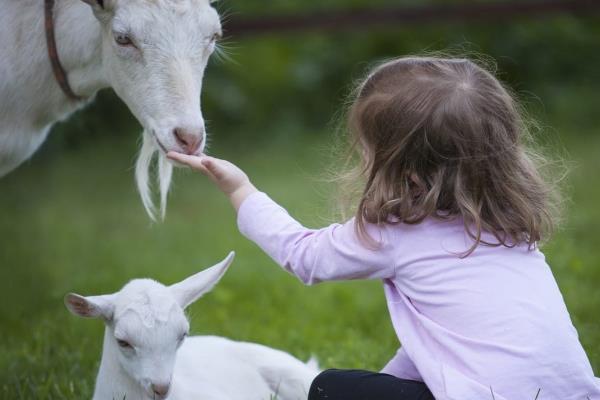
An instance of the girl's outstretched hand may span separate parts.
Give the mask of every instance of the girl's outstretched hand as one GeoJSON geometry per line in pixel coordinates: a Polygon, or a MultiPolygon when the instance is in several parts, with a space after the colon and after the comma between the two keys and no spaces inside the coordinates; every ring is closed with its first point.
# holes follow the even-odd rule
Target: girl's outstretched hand
{"type": "Polygon", "coordinates": [[[242,202],[251,194],[258,191],[250,181],[248,177],[239,167],[228,161],[204,155],[198,156],[187,155],[175,152],[169,152],[166,156],[170,159],[190,167],[199,171],[211,179],[216,184],[218,188],[228,196],[235,209],[238,210],[242,202]]]}

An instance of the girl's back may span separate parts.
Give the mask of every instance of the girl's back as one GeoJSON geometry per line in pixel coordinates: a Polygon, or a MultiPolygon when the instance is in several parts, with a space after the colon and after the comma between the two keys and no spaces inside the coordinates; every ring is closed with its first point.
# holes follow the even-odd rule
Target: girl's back
{"type": "MultiPolygon", "coordinates": [[[[523,244],[509,248],[504,246],[479,246],[467,257],[460,257],[472,243],[461,219],[446,221],[427,219],[418,225],[399,224],[387,228],[385,236],[393,245],[396,275],[385,282],[386,296],[396,331],[411,360],[418,365],[419,376],[427,382],[438,382],[450,398],[471,399],[464,394],[473,392],[474,399],[492,390],[496,399],[534,399],[540,389],[540,399],[584,399],[600,393],[591,368],[571,321],[558,287],[542,253],[523,244]]],[[[402,364],[392,362],[386,369],[396,375],[411,374],[411,371],[400,371],[402,364]]],[[[482,239],[493,243],[493,235],[484,233],[482,239]]],[[[429,384],[434,394],[439,392],[429,384]]]]}

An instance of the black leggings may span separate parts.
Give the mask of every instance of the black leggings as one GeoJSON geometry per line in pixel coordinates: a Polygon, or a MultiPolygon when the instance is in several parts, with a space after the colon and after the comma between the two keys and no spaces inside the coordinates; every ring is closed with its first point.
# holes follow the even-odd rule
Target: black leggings
{"type": "Polygon", "coordinates": [[[436,400],[423,382],[401,379],[387,374],[358,370],[346,370],[330,369],[322,372],[314,379],[309,392],[308,400],[436,400]]]}

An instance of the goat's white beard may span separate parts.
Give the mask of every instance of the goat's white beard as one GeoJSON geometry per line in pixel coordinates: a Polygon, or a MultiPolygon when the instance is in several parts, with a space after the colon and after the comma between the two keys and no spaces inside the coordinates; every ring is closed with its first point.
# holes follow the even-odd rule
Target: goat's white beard
{"type": "MultiPolygon", "coordinates": [[[[157,216],[157,212],[152,195],[152,186],[150,182],[150,172],[154,155],[158,150],[153,137],[148,131],[144,130],[143,135],[143,141],[136,164],[135,175],[137,187],[143,204],[146,211],[152,220],[156,222],[157,216]]],[[[160,207],[159,211],[160,219],[164,220],[166,213],[167,199],[171,181],[173,169],[172,165],[167,159],[165,155],[159,152],[157,161],[158,167],[156,178],[160,193],[160,207]]]]}

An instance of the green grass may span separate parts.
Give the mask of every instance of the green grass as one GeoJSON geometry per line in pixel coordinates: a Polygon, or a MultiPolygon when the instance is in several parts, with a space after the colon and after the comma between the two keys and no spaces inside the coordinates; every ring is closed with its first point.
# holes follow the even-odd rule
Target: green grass
{"type": "MultiPolygon", "coordinates": [[[[0,181],[0,308],[0,397],[6,399],[90,399],[101,350],[102,324],[98,321],[77,319],[68,313],[61,302],[65,293],[97,294],[116,291],[131,278],[148,277],[170,284],[220,260],[232,249],[238,253],[234,265],[215,290],[189,309],[193,334],[218,334],[241,340],[255,341],[286,350],[305,360],[314,353],[324,367],[379,369],[393,355],[398,345],[387,314],[382,288],[379,282],[357,282],[324,284],[308,288],[281,270],[254,245],[242,237],[236,229],[234,215],[228,203],[204,178],[188,173],[177,173],[166,222],[151,225],[134,190],[132,166],[137,132],[122,138],[97,138],[69,151],[46,150],[17,171],[0,181]]],[[[597,288],[600,277],[600,207],[600,188],[595,177],[600,167],[600,140],[590,135],[580,143],[574,140],[568,146],[573,158],[582,160],[572,179],[572,199],[568,225],[545,250],[595,370],[600,372],[600,292],[597,288]]],[[[215,151],[241,164],[261,187],[308,225],[321,226],[330,214],[327,199],[328,187],[316,179],[327,161],[327,139],[307,138],[263,140],[261,144],[244,143],[218,143],[215,151]]]]}

